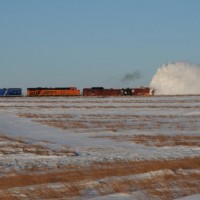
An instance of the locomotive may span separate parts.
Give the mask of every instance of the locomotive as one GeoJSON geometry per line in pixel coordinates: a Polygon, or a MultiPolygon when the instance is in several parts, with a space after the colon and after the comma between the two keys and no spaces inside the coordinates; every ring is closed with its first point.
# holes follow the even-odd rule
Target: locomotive
{"type": "Polygon", "coordinates": [[[7,96],[6,97],[18,96],[22,96],[22,89],[20,88],[4,88],[0,89],[0,96],[2,97],[5,96],[3,97],[7,96]]]}
{"type": "Polygon", "coordinates": [[[27,96],[80,96],[80,90],[75,87],[68,87],[52,88],[45,88],[39,87],[37,88],[27,88],[27,96]]]}
{"type": "Polygon", "coordinates": [[[132,88],[122,89],[123,96],[124,94],[125,96],[128,95],[133,96],[131,95],[136,96],[145,96],[154,95],[154,90],[152,88],[146,87],[140,86],[142,87],[136,88],[132,88]]]}
{"type": "Polygon", "coordinates": [[[105,89],[102,87],[94,87],[90,88],[84,88],[82,94],[84,96],[121,96],[121,89],[105,89]]]}

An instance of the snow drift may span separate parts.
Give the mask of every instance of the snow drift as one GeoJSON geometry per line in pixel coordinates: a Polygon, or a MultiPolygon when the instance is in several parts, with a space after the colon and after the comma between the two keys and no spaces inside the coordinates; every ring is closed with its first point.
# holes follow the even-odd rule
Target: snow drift
{"type": "Polygon", "coordinates": [[[155,94],[160,95],[177,95],[200,94],[200,65],[193,64],[189,62],[177,62],[175,63],[170,63],[164,64],[158,69],[156,73],[153,77],[151,82],[150,85],[151,88],[155,89],[155,94]]]}

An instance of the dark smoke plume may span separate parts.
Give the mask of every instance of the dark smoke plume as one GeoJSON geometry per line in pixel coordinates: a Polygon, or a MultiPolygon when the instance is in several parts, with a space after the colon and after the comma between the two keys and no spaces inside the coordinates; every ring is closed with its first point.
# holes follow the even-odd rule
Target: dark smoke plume
{"type": "Polygon", "coordinates": [[[141,74],[139,70],[134,71],[133,73],[129,73],[125,75],[122,79],[122,82],[126,82],[133,81],[137,80],[141,78],[141,74]]]}

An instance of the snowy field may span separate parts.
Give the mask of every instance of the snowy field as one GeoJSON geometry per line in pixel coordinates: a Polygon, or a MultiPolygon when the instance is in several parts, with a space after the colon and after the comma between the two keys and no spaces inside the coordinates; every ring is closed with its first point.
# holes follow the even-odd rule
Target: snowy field
{"type": "Polygon", "coordinates": [[[0,98],[0,168],[1,172],[0,183],[0,198],[5,199],[63,199],[115,200],[122,199],[127,200],[146,199],[177,199],[181,200],[190,199],[195,200],[200,198],[200,96],[154,96],[152,97],[129,97],[107,98],[85,98],[81,97],[71,98],[62,97],[32,98],[25,97],[17,98],[0,98]]]}

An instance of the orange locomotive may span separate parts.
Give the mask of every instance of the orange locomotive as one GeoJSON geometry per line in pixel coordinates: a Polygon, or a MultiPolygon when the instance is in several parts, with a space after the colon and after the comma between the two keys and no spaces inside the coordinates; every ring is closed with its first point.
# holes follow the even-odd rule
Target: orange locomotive
{"type": "Polygon", "coordinates": [[[80,90],[75,87],[68,87],[52,88],[46,88],[39,87],[35,88],[27,88],[27,96],[79,96],[80,94],[80,90]]]}

